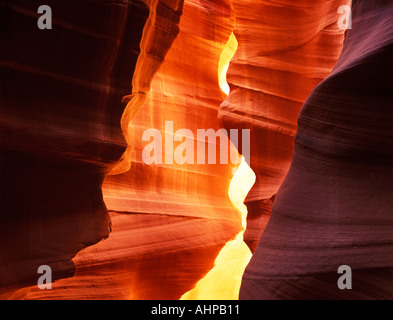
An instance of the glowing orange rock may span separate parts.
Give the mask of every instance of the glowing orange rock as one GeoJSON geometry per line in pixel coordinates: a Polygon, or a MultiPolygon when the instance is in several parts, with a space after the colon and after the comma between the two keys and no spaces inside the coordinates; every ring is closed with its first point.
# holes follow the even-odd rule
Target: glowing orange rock
{"type": "MultiPolygon", "coordinates": [[[[151,8],[157,15],[152,14],[145,28],[141,43],[141,55],[136,66],[133,81],[133,91],[122,119],[122,127],[129,146],[121,162],[106,179],[103,186],[104,199],[112,217],[112,231],[108,239],[82,251],[75,257],[76,272],[74,278],[61,280],[55,283],[51,292],[44,292],[34,289],[27,295],[28,299],[54,298],[89,299],[178,299],[193,287],[214,265],[214,261],[224,245],[236,237],[243,228],[241,214],[232,203],[228,195],[228,189],[236,166],[227,164],[180,164],[176,162],[159,165],[149,165],[143,162],[142,155],[147,142],[142,140],[144,130],[157,129],[165,136],[165,121],[173,121],[174,131],[185,127],[195,133],[199,129],[211,129],[218,130],[217,113],[220,104],[226,97],[220,87],[219,74],[223,74],[232,50],[225,49],[232,32],[234,21],[229,1],[223,1],[214,5],[209,2],[187,1],[184,5],[179,27],[180,31],[168,52],[158,57],[156,53],[162,38],[158,39],[161,30],[167,30],[162,23],[166,22],[176,29],[176,17],[173,10],[168,10],[169,17],[158,13],[167,12],[161,3],[154,2],[151,8]],[[154,22],[160,21],[159,27],[154,27],[154,22]]],[[[181,5],[172,2],[173,9],[181,5]]]]}
{"type": "Polygon", "coordinates": [[[319,82],[329,74],[341,51],[344,31],[339,29],[337,22],[340,16],[337,12],[339,6],[349,2],[336,0],[324,1],[282,1],[278,3],[270,1],[258,1],[232,0],[236,19],[234,33],[238,42],[238,50],[229,67],[227,76],[231,91],[219,111],[219,118],[225,128],[251,128],[251,166],[258,179],[245,200],[249,210],[248,217],[248,227],[244,237],[246,242],[253,251],[269,218],[274,198],[288,170],[292,155],[299,110],[310,92],[319,82]]]}
{"type": "MultiPolygon", "coordinates": [[[[211,129],[218,130],[217,115],[218,107],[225,97],[220,88],[218,74],[220,58],[231,33],[234,22],[228,1],[214,5],[197,1],[185,1],[180,24],[180,31],[151,85],[151,89],[147,94],[145,103],[128,128],[130,143],[135,147],[131,157],[131,169],[119,175],[108,175],[104,185],[104,194],[107,205],[112,211],[147,214],[160,220],[162,215],[181,219],[191,227],[196,226],[195,234],[186,230],[172,235],[174,243],[173,252],[178,254],[178,259],[188,271],[189,276],[181,283],[173,283],[173,290],[182,294],[189,290],[211,269],[220,248],[241,231],[241,214],[231,203],[227,193],[232,176],[233,166],[225,164],[192,164],[188,163],[181,165],[175,161],[165,161],[165,154],[163,160],[163,165],[147,165],[143,162],[142,155],[147,143],[141,139],[145,130],[153,128],[159,130],[165,139],[173,141],[173,137],[165,137],[165,121],[172,121],[174,133],[179,129],[186,128],[196,135],[197,129],[211,129]],[[192,237],[198,238],[198,243],[194,245],[192,237]],[[199,223],[206,225],[203,229],[198,228],[199,223]],[[212,233],[216,233],[214,239],[210,238],[212,233]],[[191,255],[192,251],[199,254],[191,255]],[[183,289],[188,286],[188,290],[183,289]]],[[[174,298],[168,292],[152,282],[149,296],[165,298],[174,298]]],[[[163,279],[177,277],[178,269],[168,261],[167,269],[162,275],[163,279]]],[[[142,278],[135,278],[135,283],[146,281],[142,278]]],[[[160,254],[160,246],[156,247],[154,254],[160,254]]],[[[174,142],[173,151],[181,142],[174,142]]],[[[150,297],[141,294],[133,298],[150,297]]],[[[156,234],[157,240],[160,243],[160,234],[156,234]]],[[[152,272],[156,267],[151,264],[152,272]]]]}

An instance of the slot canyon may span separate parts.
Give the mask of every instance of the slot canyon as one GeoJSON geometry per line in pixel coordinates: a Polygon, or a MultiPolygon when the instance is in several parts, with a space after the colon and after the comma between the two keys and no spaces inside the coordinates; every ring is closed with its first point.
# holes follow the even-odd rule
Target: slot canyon
{"type": "Polygon", "coordinates": [[[42,29],[37,22],[42,14],[36,10],[45,3],[35,0],[0,0],[1,67],[0,136],[0,219],[0,300],[392,300],[393,292],[393,1],[387,0],[271,0],[92,0],[44,1],[51,10],[50,28],[42,29]],[[342,291],[337,285],[339,266],[351,267],[353,288],[342,291]],[[51,290],[41,290],[37,284],[39,267],[45,265],[51,267],[51,290]],[[344,21],[342,7],[347,9],[344,21]]]}

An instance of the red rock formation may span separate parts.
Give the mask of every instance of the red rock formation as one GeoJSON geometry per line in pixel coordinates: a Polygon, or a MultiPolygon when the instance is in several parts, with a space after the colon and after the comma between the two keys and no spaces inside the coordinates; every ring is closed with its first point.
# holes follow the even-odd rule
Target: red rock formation
{"type": "Polygon", "coordinates": [[[294,155],[289,172],[276,197],[271,218],[243,278],[241,293],[242,299],[393,299],[393,265],[393,223],[392,219],[393,161],[392,111],[393,93],[393,5],[391,1],[353,1],[353,30],[348,30],[342,54],[332,72],[322,83],[315,88],[305,103],[300,114],[294,155]],[[353,269],[352,290],[340,290],[337,285],[338,269],[342,265],[348,265],[353,269]]]}
{"type": "MultiPolygon", "coordinates": [[[[213,6],[211,2],[185,1],[180,22],[180,31],[158,72],[152,81],[151,88],[139,89],[139,94],[146,94],[142,107],[128,127],[129,144],[133,146],[130,170],[118,175],[123,166],[116,168],[104,183],[104,196],[108,208],[113,211],[131,215],[124,219],[134,220],[134,214],[143,215],[158,223],[175,221],[182,228],[170,234],[171,243],[166,244],[165,240],[169,231],[165,225],[155,231],[154,246],[150,247],[149,256],[154,260],[143,264],[143,272],[136,274],[132,265],[123,271],[129,274],[134,274],[134,280],[132,298],[137,299],[178,299],[195,285],[213,266],[215,258],[226,242],[235,237],[242,227],[240,214],[229,201],[228,192],[233,166],[225,164],[209,165],[206,152],[205,164],[197,164],[197,129],[211,129],[218,130],[217,115],[218,107],[225,97],[219,87],[218,74],[220,58],[233,28],[234,22],[229,1],[218,2],[213,6]],[[173,121],[173,132],[185,128],[191,131],[194,136],[194,156],[195,164],[178,164],[174,158],[172,163],[166,162],[166,146],[174,137],[165,133],[165,121],[173,121]],[[149,141],[142,141],[144,130],[159,129],[163,138],[163,165],[148,165],[143,162],[142,154],[149,141]],[[160,275],[160,281],[146,279],[146,274],[160,275]],[[172,252],[164,256],[165,249],[172,252]],[[141,287],[147,280],[149,285],[141,287]]],[[[138,245],[154,239],[142,238],[132,246],[125,243],[127,254],[124,258],[145,261],[145,254],[138,249],[138,245]]],[[[174,142],[170,158],[180,142],[174,142]]],[[[116,268],[118,261],[109,262],[116,268]]],[[[142,66],[141,79],[143,81],[144,74],[142,66]]],[[[219,153],[219,143],[215,146],[219,153]]],[[[132,228],[128,232],[134,232],[132,228]]]]}
{"type": "MultiPolygon", "coordinates": [[[[234,166],[226,164],[208,165],[206,152],[206,164],[181,164],[148,165],[142,162],[142,152],[148,142],[141,140],[145,129],[159,129],[164,137],[165,121],[173,121],[174,131],[184,128],[191,130],[196,135],[198,129],[219,129],[217,121],[217,109],[226,96],[220,89],[218,72],[221,55],[232,32],[234,21],[229,1],[223,1],[218,3],[189,1],[185,4],[180,26],[180,33],[168,52],[169,46],[179,30],[178,22],[183,8],[182,1],[152,1],[147,3],[150,11],[140,42],[141,51],[133,74],[129,71],[132,66],[120,65],[118,71],[132,79],[132,88],[125,99],[128,103],[122,117],[122,129],[129,146],[121,161],[107,178],[103,187],[105,202],[111,213],[111,224],[112,232],[109,239],[81,251],[73,260],[76,266],[75,276],[55,282],[51,291],[42,291],[33,287],[26,299],[178,299],[195,285],[213,266],[215,258],[225,243],[236,236],[242,228],[241,216],[229,200],[228,189],[234,166]]],[[[127,26],[121,33],[132,33],[131,26],[127,26]]],[[[68,226],[66,222],[60,226],[66,233],[68,226]]],[[[91,153],[98,152],[92,145],[91,153]]],[[[81,184],[75,177],[74,185],[81,184]]],[[[101,169],[101,176],[108,170],[101,169]]],[[[54,222],[48,219],[48,226],[54,222]]],[[[219,152],[219,143],[215,147],[219,152]]]]}
{"type": "Polygon", "coordinates": [[[228,236],[227,231],[233,228],[230,222],[223,222],[219,223],[206,219],[186,218],[173,216],[142,214],[119,214],[111,213],[113,228],[109,238],[95,245],[82,250],[73,260],[76,266],[74,277],[56,281],[52,286],[52,290],[39,290],[35,285],[24,299],[131,299],[135,300],[144,299],[178,299],[194,285],[207,271],[213,267],[214,260],[228,236]]]}
{"type": "Polygon", "coordinates": [[[0,236],[1,250],[0,287],[36,283],[38,265],[51,264],[54,278],[73,275],[74,267],[71,259],[79,250],[108,236],[110,220],[102,198],[101,185],[105,175],[119,158],[126,147],[118,122],[124,109],[120,98],[130,90],[130,78],[139,52],[138,44],[148,12],[146,5],[142,2],[67,1],[48,1],[54,13],[53,30],[40,30],[37,26],[37,9],[42,3],[38,1],[21,1],[1,1],[1,30],[2,46],[0,63],[1,71],[1,204],[0,211],[3,229],[0,236]]]}
{"type": "Polygon", "coordinates": [[[337,9],[342,3],[347,5],[348,1],[329,0],[307,1],[264,1],[232,0],[236,18],[235,35],[239,43],[238,50],[230,65],[227,77],[232,91],[220,108],[219,118],[225,128],[249,128],[251,132],[251,167],[258,177],[246,200],[248,211],[248,227],[244,237],[246,242],[253,251],[269,218],[274,197],[288,170],[292,156],[297,116],[303,103],[311,91],[331,70],[339,55],[343,38],[343,31],[339,30],[337,9]]]}
{"type": "MultiPolygon", "coordinates": [[[[110,219],[103,201],[101,186],[106,173],[112,169],[127,146],[119,124],[125,106],[121,99],[131,91],[131,79],[139,53],[139,45],[143,29],[149,14],[149,7],[142,1],[121,1],[107,2],[99,1],[69,2],[49,1],[53,14],[53,29],[41,31],[37,26],[37,9],[42,3],[37,1],[1,1],[1,33],[2,38],[1,63],[1,217],[4,230],[0,236],[1,249],[0,286],[5,295],[10,295],[9,286],[36,284],[38,266],[44,264],[51,265],[54,279],[73,275],[75,267],[71,259],[80,250],[101,240],[109,235],[110,219]]],[[[164,57],[176,34],[176,24],[179,19],[179,14],[171,27],[165,20],[167,28],[160,33],[168,35],[155,52],[155,57],[164,57]]]]}
{"type": "MultiPolygon", "coordinates": [[[[138,274],[132,264],[122,271],[132,275],[135,282],[127,287],[132,287],[132,299],[178,299],[189,290],[212,268],[216,257],[221,248],[241,230],[241,215],[232,205],[227,194],[232,174],[232,166],[207,164],[207,155],[205,164],[197,164],[197,129],[219,129],[217,121],[217,109],[225,97],[218,86],[218,66],[221,54],[231,33],[234,23],[228,1],[212,6],[210,2],[188,1],[184,4],[180,25],[180,31],[158,72],[152,81],[150,91],[145,91],[146,98],[139,112],[129,125],[128,130],[129,143],[133,146],[130,169],[122,174],[116,168],[104,183],[104,196],[108,209],[128,215],[122,219],[132,221],[138,216],[143,220],[147,218],[162,226],[154,228],[154,234],[141,238],[132,244],[123,243],[124,257],[126,261],[138,261],[144,266],[138,274]],[[173,121],[173,132],[185,128],[194,133],[195,149],[195,164],[178,164],[174,158],[172,163],[166,163],[165,148],[169,138],[173,141],[174,137],[165,133],[165,121],[173,121]],[[150,129],[159,129],[163,138],[163,165],[148,165],[143,162],[142,154],[149,141],[142,141],[144,131],[150,129]],[[139,246],[147,246],[146,241],[154,243],[147,252],[140,251],[139,246]],[[178,230],[168,228],[163,222],[178,225],[178,230]],[[146,274],[153,274],[152,280],[147,278],[146,274]],[[148,252],[150,261],[145,258],[148,252]],[[167,243],[167,236],[172,240],[167,243]],[[165,250],[171,252],[164,255],[165,250]]],[[[119,267],[119,261],[109,261],[113,268],[119,267]]],[[[174,151],[181,142],[173,142],[174,151]]],[[[129,233],[138,231],[130,227],[129,233]]],[[[114,225],[113,238],[117,233],[114,225]]],[[[145,76],[141,70],[141,79],[145,76]]],[[[121,282],[121,278],[115,280],[121,282]]]]}
{"type": "MultiPolygon", "coordinates": [[[[193,134],[194,152],[197,160],[197,129],[218,129],[217,117],[226,128],[251,129],[251,163],[258,180],[247,199],[249,215],[246,241],[253,250],[266,224],[274,201],[273,215],[243,279],[242,298],[391,298],[391,219],[389,215],[392,171],[390,108],[391,100],[392,7],[389,1],[355,2],[357,15],[342,55],[332,74],[318,85],[330,72],[340,53],[344,34],[338,27],[338,7],[350,1],[327,0],[310,1],[188,0],[183,0],[47,1],[54,13],[52,30],[37,29],[37,1],[0,1],[0,28],[4,49],[0,58],[1,80],[1,190],[0,215],[4,228],[0,235],[0,297],[14,299],[172,299],[217,295],[210,282],[220,271],[231,267],[241,271],[250,254],[241,239],[242,222],[240,214],[229,200],[228,191],[235,164],[167,163],[147,165],[141,157],[148,142],[141,140],[146,129],[157,129],[168,143],[174,135],[165,135],[165,121],[171,121],[174,130],[187,129],[193,134]],[[346,263],[355,269],[353,295],[337,291],[337,266],[346,263]],[[38,265],[49,264],[54,272],[53,290],[41,291],[36,286],[38,265]],[[236,41],[240,44],[228,72],[231,92],[228,97],[219,89],[225,87],[225,68],[236,41]],[[315,86],[300,115],[295,153],[289,174],[282,184],[291,162],[298,115],[302,104],[315,86]],[[233,266],[235,259],[228,253],[231,243],[243,250],[242,265],[233,266]],[[220,268],[208,273],[225,244],[225,259],[217,260],[220,268]]],[[[227,286],[222,276],[218,288],[237,288],[238,281],[227,286]]],[[[180,141],[176,141],[168,154],[171,160],[180,141]]],[[[220,144],[210,143],[218,153],[220,144]]]]}

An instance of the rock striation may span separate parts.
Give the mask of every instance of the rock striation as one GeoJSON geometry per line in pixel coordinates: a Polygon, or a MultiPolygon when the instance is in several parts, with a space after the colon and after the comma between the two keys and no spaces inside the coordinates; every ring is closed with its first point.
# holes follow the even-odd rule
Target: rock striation
{"type": "MultiPolygon", "coordinates": [[[[156,128],[165,139],[175,139],[165,133],[166,121],[172,121],[174,132],[185,127],[195,134],[194,143],[198,143],[196,133],[198,129],[219,129],[217,118],[218,107],[226,96],[220,88],[219,71],[228,55],[228,44],[234,25],[233,11],[229,1],[220,1],[214,4],[209,1],[153,1],[122,1],[114,2],[88,1],[74,12],[65,5],[52,6],[52,12],[62,12],[62,16],[54,15],[52,39],[39,29],[32,35],[29,28],[36,27],[35,5],[21,1],[3,5],[4,15],[10,13],[19,17],[31,39],[39,38],[39,49],[48,51],[39,60],[42,71],[29,60],[35,52],[19,56],[15,34],[6,38],[12,49],[2,59],[5,71],[4,76],[9,94],[2,96],[5,107],[2,111],[2,138],[4,157],[18,147],[22,148],[23,156],[31,166],[25,166],[22,160],[1,167],[10,174],[2,183],[8,190],[4,197],[4,214],[10,221],[2,242],[7,263],[2,272],[4,297],[32,299],[178,299],[193,287],[214,265],[215,259],[224,245],[242,230],[241,215],[229,199],[228,190],[236,164],[208,164],[208,151],[205,156],[205,163],[181,164],[176,163],[146,164],[141,157],[148,142],[142,140],[144,131],[156,128]],[[68,272],[62,274],[53,266],[55,275],[52,290],[42,291],[36,287],[38,265],[60,266],[68,272]],[[16,174],[27,179],[26,184],[15,183],[15,190],[9,187],[16,174]],[[15,68],[17,64],[27,67],[28,76],[17,74],[15,68]],[[67,81],[79,88],[69,91],[57,81],[67,81]],[[29,202],[29,211],[24,210],[27,205],[22,195],[34,199],[37,209],[29,202]],[[8,243],[28,243],[27,249],[4,245],[8,243]],[[86,9],[95,14],[81,26],[86,9]],[[50,46],[54,46],[59,60],[50,59],[50,46]],[[22,225],[27,230],[22,238],[14,234],[22,225]],[[35,95],[16,94],[27,86],[35,95]],[[86,87],[104,91],[101,95],[86,92],[86,87]],[[13,116],[18,119],[7,126],[6,118],[13,116]],[[22,273],[24,282],[9,276],[22,273]],[[33,285],[20,291],[9,290],[11,285],[16,288],[33,285]],[[90,23],[99,25],[101,29],[91,29],[90,23]],[[32,120],[24,113],[29,111],[35,116],[32,120]],[[80,58],[75,56],[79,50],[84,51],[80,58]],[[22,123],[32,130],[23,131],[22,123]],[[32,153],[36,156],[36,163],[31,161],[32,153]],[[43,90],[48,82],[51,90],[43,90]],[[24,145],[25,139],[35,142],[24,145]],[[22,201],[15,208],[16,198],[22,201]],[[40,241],[35,252],[36,238],[40,241]],[[30,270],[24,275],[26,264],[30,270]]],[[[215,141],[212,146],[219,152],[220,144],[215,141]]],[[[206,140],[204,144],[207,151],[212,143],[206,140]]],[[[26,38],[17,33],[19,41],[26,38]]]]}
{"type": "Polygon", "coordinates": [[[342,53],[331,74],[315,88],[307,99],[299,115],[295,149],[290,169],[276,196],[271,217],[243,277],[241,299],[393,299],[392,281],[393,277],[393,223],[392,219],[393,143],[392,129],[393,75],[393,5],[391,1],[354,1],[352,11],[352,29],[348,30],[342,53]],[[341,265],[348,265],[352,270],[352,290],[339,290],[337,283],[339,277],[338,270],[341,265]]]}
{"type": "Polygon", "coordinates": [[[225,128],[247,128],[251,130],[251,158],[250,165],[257,177],[256,183],[248,195],[245,202],[248,208],[248,225],[245,235],[245,240],[251,250],[255,250],[260,237],[269,218],[275,196],[289,168],[293,151],[294,137],[297,127],[297,118],[302,105],[313,88],[330,73],[341,51],[344,33],[338,26],[338,7],[349,2],[336,0],[324,1],[264,1],[232,0],[236,23],[234,32],[239,44],[235,57],[231,61],[227,76],[231,91],[219,110],[219,119],[225,128]]]}
{"type": "Polygon", "coordinates": [[[143,1],[48,1],[54,15],[51,30],[42,30],[37,27],[39,1],[16,0],[11,2],[2,0],[0,6],[2,47],[0,60],[1,76],[1,115],[0,122],[1,144],[1,191],[0,212],[3,229],[0,236],[1,250],[0,287],[16,287],[37,283],[37,267],[44,264],[51,264],[54,279],[73,275],[75,267],[71,259],[80,250],[109,236],[110,218],[103,200],[101,186],[105,176],[115,165],[127,146],[118,123],[125,107],[120,100],[130,91],[130,79],[139,54],[139,43],[149,12],[148,6],[143,1]]]}
{"type": "Polygon", "coordinates": [[[345,32],[340,26],[341,6],[350,4],[349,0],[284,1],[214,0],[92,0],[46,1],[53,11],[53,29],[44,31],[37,27],[39,1],[0,0],[0,29],[2,44],[0,55],[1,88],[0,121],[0,216],[3,228],[0,234],[0,299],[237,299],[245,264],[240,294],[241,299],[391,299],[393,274],[391,196],[393,172],[392,135],[392,78],[393,6],[391,1],[353,1],[352,29],[345,32]],[[251,157],[246,157],[255,175],[244,162],[211,163],[213,151],[216,162],[222,155],[222,145],[230,160],[239,160],[245,144],[238,130],[238,150],[229,147],[227,136],[211,140],[198,136],[198,131],[212,129],[214,135],[220,127],[251,130],[251,157]],[[353,269],[353,290],[339,290],[337,270],[343,264],[353,269]],[[52,290],[39,290],[37,268],[49,264],[53,272],[52,290]]]}

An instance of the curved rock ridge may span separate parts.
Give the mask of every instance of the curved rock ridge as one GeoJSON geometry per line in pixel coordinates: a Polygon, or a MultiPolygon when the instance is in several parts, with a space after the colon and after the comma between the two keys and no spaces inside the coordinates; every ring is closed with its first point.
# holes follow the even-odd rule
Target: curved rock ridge
{"type": "Polygon", "coordinates": [[[302,105],[313,88],[330,73],[341,51],[344,32],[338,25],[338,7],[349,3],[349,1],[330,0],[308,1],[266,1],[232,0],[236,21],[234,33],[239,43],[238,50],[230,65],[227,76],[231,91],[219,110],[219,119],[225,128],[249,128],[251,132],[251,167],[257,176],[257,180],[247,197],[246,202],[248,209],[248,225],[244,239],[252,251],[256,248],[258,241],[269,218],[275,196],[289,168],[292,155],[298,115],[302,105]]]}
{"type": "MultiPolygon", "coordinates": [[[[174,131],[185,128],[193,133],[196,148],[198,129],[219,129],[217,118],[218,106],[226,98],[219,85],[219,67],[220,59],[233,30],[234,18],[229,1],[221,1],[214,4],[209,1],[186,1],[182,7],[178,2],[154,1],[149,3],[150,15],[144,28],[141,43],[141,54],[138,59],[133,78],[133,90],[122,118],[122,127],[129,147],[119,165],[110,172],[103,185],[104,201],[110,212],[112,233],[108,239],[81,251],[73,260],[76,266],[75,277],[55,281],[51,290],[42,291],[35,287],[26,295],[25,299],[178,299],[193,287],[214,266],[214,262],[221,249],[242,230],[241,214],[230,201],[227,191],[237,164],[208,164],[208,152],[204,164],[180,164],[176,162],[150,165],[144,163],[142,156],[144,148],[152,141],[141,141],[145,130],[158,129],[164,139],[174,139],[165,135],[165,122],[172,122],[174,131]],[[180,31],[170,48],[162,47],[163,33],[170,38],[176,34],[175,30],[180,31]]],[[[215,147],[218,154],[220,146],[217,142],[215,147]]],[[[180,142],[174,142],[175,149],[180,142]]],[[[209,144],[205,141],[206,151],[209,144]]]]}
{"type": "MultiPolygon", "coordinates": [[[[208,164],[208,152],[206,152],[204,164],[198,164],[197,143],[197,130],[220,129],[217,120],[217,109],[226,96],[220,89],[218,74],[220,58],[233,29],[234,20],[229,1],[213,3],[209,1],[185,1],[180,22],[180,31],[160,68],[154,78],[142,108],[129,125],[129,139],[134,148],[131,158],[131,168],[125,173],[108,176],[103,186],[105,202],[111,210],[125,214],[146,214],[159,221],[166,215],[168,221],[179,219],[192,228],[193,224],[196,229],[192,232],[186,230],[172,233],[174,259],[165,259],[166,263],[161,268],[159,264],[146,265],[145,271],[161,272],[162,281],[169,281],[171,289],[164,290],[158,282],[151,282],[151,286],[134,294],[133,298],[140,299],[146,298],[177,299],[192,288],[214,265],[215,259],[222,247],[242,230],[241,214],[232,204],[228,195],[228,190],[232,177],[232,170],[237,166],[229,164],[208,164]],[[142,141],[143,134],[149,130],[158,130],[163,140],[162,164],[146,164],[142,156],[145,148],[151,141],[142,141]],[[179,164],[174,154],[181,141],[174,141],[174,132],[184,129],[189,130],[194,144],[194,163],[179,164]],[[180,263],[183,270],[188,270],[181,283],[178,267],[180,263]],[[169,141],[173,141],[173,151],[166,150],[169,141]],[[168,121],[173,128],[173,133],[166,130],[168,121]],[[190,237],[196,237],[197,243],[190,237]],[[171,294],[172,289],[177,295],[171,294]],[[204,225],[204,229],[197,226],[204,225]]],[[[151,253],[152,257],[161,256],[163,243],[159,242],[161,233],[156,233],[156,244],[151,253]]],[[[134,280],[136,284],[146,281],[141,275],[134,280]]],[[[215,147],[218,155],[221,150],[218,142],[215,147]]],[[[129,247],[128,251],[132,254],[134,247],[129,247]]],[[[207,140],[204,147],[208,150],[207,140]]],[[[166,232],[163,225],[162,234],[166,232]]],[[[134,272],[132,268],[126,272],[134,272]]]]}
{"type": "MultiPolygon", "coordinates": [[[[52,8],[53,18],[51,30],[40,30],[37,26],[39,1],[0,1],[2,47],[0,60],[1,84],[0,132],[1,136],[1,190],[0,213],[3,229],[0,236],[0,293],[4,287],[37,284],[37,267],[46,264],[52,266],[53,280],[73,275],[75,267],[71,259],[80,250],[101,240],[109,235],[110,219],[103,201],[101,186],[106,173],[112,169],[127,146],[119,125],[120,119],[125,106],[122,102],[122,97],[131,91],[130,81],[139,53],[139,42],[150,10],[143,1],[46,1],[52,8]]],[[[6,295],[10,295],[11,290],[5,289],[6,295]]]]}
{"type": "Polygon", "coordinates": [[[111,212],[112,230],[109,238],[97,244],[81,250],[73,260],[76,266],[74,277],[56,281],[52,286],[52,290],[39,290],[35,285],[28,293],[24,295],[24,299],[38,300],[42,299],[81,300],[91,299],[106,300],[118,299],[127,300],[177,300],[186,292],[190,290],[213,266],[214,260],[228,237],[227,231],[233,228],[229,222],[215,223],[207,219],[185,219],[181,217],[160,215],[138,214],[125,215],[111,212]]]}
{"type": "MultiPolygon", "coordinates": [[[[128,125],[128,139],[134,150],[131,155],[131,169],[122,174],[117,174],[116,169],[108,176],[103,187],[107,204],[110,209],[119,212],[145,213],[225,219],[241,223],[240,214],[235,210],[228,196],[228,190],[234,166],[228,160],[228,164],[208,164],[208,141],[205,142],[205,156],[201,165],[197,163],[200,159],[197,148],[197,130],[202,129],[207,130],[211,128],[216,131],[220,129],[217,122],[217,109],[226,96],[219,87],[218,74],[220,57],[233,30],[234,20],[229,1],[224,1],[214,6],[208,1],[186,1],[180,23],[180,31],[158,72],[151,83],[151,90],[146,91],[145,100],[138,114],[128,125]],[[187,128],[192,136],[194,153],[193,162],[178,163],[175,153],[181,141],[174,141],[176,131],[187,128]],[[155,150],[160,155],[162,163],[146,164],[143,158],[144,149],[154,140],[143,141],[143,134],[151,130],[158,130],[162,139],[162,154],[159,148],[155,150]],[[172,140],[173,147],[168,151],[166,146],[171,144],[172,140]]],[[[220,146],[217,142],[216,153],[220,154],[220,146]]]]}
{"type": "Polygon", "coordinates": [[[273,208],[271,217],[244,275],[241,290],[241,299],[393,299],[393,219],[392,215],[393,199],[391,195],[393,188],[393,109],[393,3],[389,1],[353,1],[352,29],[348,30],[342,53],[331,74],[313,90],[304,105],[299,116],[294,155],[289,172],[279,190],[273,208]],[[337,283],[339,276],[338,269],[342,264],[352,268],[352,290],[339,290],[337,283]]]}
{"type": "MultiPolygon", "coordinates": [[[[127,142],[127,148],[122,157],[120,162],[111,170],[110,174],[118,174],[129,171],[131,164],[131,157],[134,147],[130,139],[129,124],[146,102],[147,95],[151,89],[152,81],[158,70],[161,66],[169,49],[179,32],[179,24],[182,13],[184,0],[145,0],[149,9],[149,16],[144,27],[141,40],[138,44],[140,51],[132,79],[132,87],[131,93],[122,97],[127,104],[121,118],[121,126],[125,138],[127,142]]],[[[133,33],[132,28],[128,32],[133,33]]]]}

